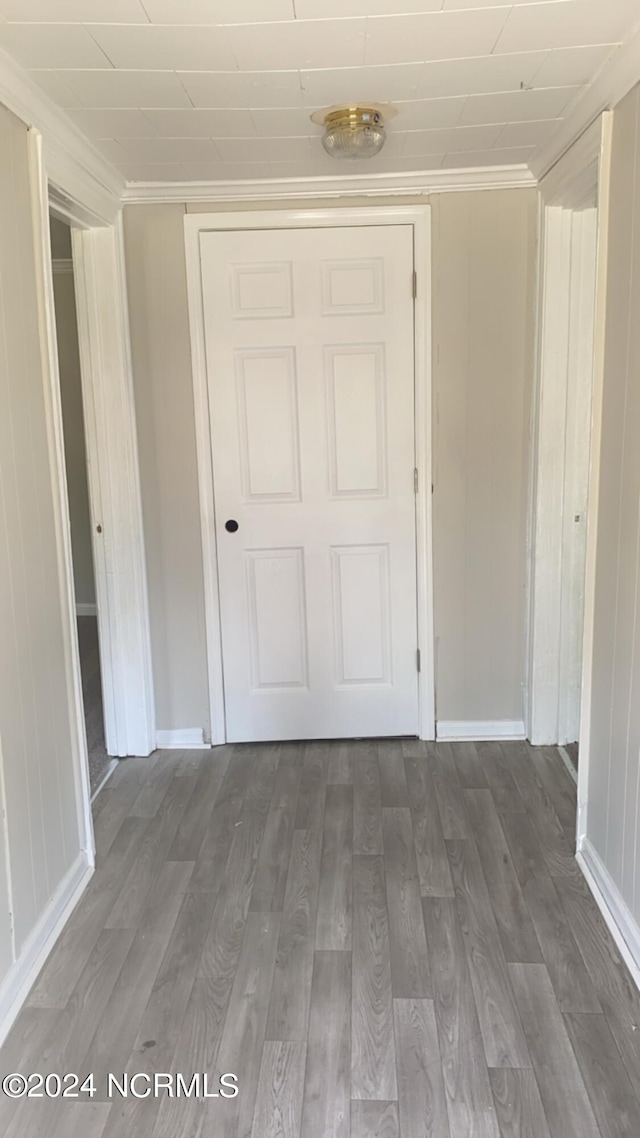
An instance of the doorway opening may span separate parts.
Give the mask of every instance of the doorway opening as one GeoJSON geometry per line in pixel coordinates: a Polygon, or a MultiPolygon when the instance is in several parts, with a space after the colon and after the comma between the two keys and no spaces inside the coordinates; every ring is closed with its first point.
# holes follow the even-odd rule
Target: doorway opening
{"type": "Polygon", "coordinates": [[[65,222],[51,215],[50,230],[54,301],[66,476],[69,512],[77,629],[91,796],[95,796],[118,764],[106,751],[102,670],[98,628],[98,606],[96,589],[84,411],[74,276],[71,229],[65,222]]]}
{"type": "Polygon", "coordinates": [[[533,745],[556,745],[575,782],[584,783],[588,753],[587,725],[591,682],[583,662],[590,659],[590,590],[593,586],[593,533],[597,518],[593,470],[598,458],[598,386],[602,300],[605,293],[609,118],[606,114],[590,128],[541,183],[541,231],[539,381],[536,396],[532,507],[528,716],[528,737],[533,745]]]}

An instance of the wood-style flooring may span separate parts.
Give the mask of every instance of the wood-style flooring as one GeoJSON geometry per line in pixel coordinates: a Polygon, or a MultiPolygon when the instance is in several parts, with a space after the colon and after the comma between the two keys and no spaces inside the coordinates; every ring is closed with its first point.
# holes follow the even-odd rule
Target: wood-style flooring
{"type": "Polygon", "coordinates": [[[93,1101],[0,1101],[0,1133],[7,1138],[435,1138],[637,1138],[640,1134],[640,999],[574,860],[575,787],[557,751],[519,745],[349,742],[227,747],[210,752],[173,752],[123,761],[95,803],[98,870],[34,987],[0,1055],[0,1072],[93,1072],[98,1091],[93,1101]],[[143,1073],[208,1073],[212,1091],[221,1073],[238,1075],[238,1098],[135,1097],[107,1101],[106,1074],[143,1073]]]}

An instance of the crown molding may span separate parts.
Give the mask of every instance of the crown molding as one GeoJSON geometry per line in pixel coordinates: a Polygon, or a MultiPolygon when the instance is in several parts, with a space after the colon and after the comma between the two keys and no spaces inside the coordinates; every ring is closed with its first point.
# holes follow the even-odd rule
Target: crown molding
{"type": "Polygon", "coordinates": [[[0,49],[0,102],[28,126],[42,133],[47,175],[59,191],[60,205],[58,212],[64,216],[66,200],[70,212],[77,218],[78,212],[73,203],[81,202],[88,223],[111,223],[116,216],[125,184],[124,179],[99,152],[61,109],[54,104],[25,70],[18,65],[6,52],[0,49]]]}
{"type": "Polygon", "coordinates": [[[128,182],[121,197],[124,204],[199,203],[302,199],[322,199],[367,196],[430,195],[434,193],[501,188],[536,187],[537,180],[525,164],[506,166],[424,171],[419,172],[310,178],[228,181],[154,182],[128,182]]]}
{"type": "Polygon", "coordinates": [[[562,126],[549,143],[532,156],[530,164],[534,175],[540,180],[551,171],[553,167],[604,111],[612,109],[640,80],[640,26],[633,37],[619,48],[602,67],[594,80],[581,97],[577,99],[571,112],[563,122],[562,126]]]}

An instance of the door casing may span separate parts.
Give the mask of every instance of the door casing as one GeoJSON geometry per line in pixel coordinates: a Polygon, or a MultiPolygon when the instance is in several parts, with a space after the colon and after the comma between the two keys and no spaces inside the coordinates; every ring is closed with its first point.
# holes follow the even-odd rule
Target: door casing
{"type": "Polygon", "coordinates": [[[408,224],[413,226],[415,274],[414,331],[415,398],[417,492],[416,501],[418,643],[420,652],[419,693],[419,728],[421,740],[435,740],[435,667],[433,597],[432,510],[432,477],[431,252],[430,209],[429,205],[259,211],[185,215],[185,243],[191,344],[204,580],[205,616],[211,732],[211,744],[220,745],[226,743],[224,693],[212,461],[200,253],[200,234],[224,230],[253,230],[408,224]]]}

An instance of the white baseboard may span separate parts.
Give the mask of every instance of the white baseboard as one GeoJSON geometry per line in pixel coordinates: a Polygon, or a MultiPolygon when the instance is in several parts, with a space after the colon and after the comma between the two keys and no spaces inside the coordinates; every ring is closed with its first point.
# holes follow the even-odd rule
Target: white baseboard
{"type": "Polygon", "coordinates": [[[98,785],[92,792],[91,797],[91,802],[93,803],[102,789],[106,785],[119,764],[119,759],[113,758],[105,773],[98,785]]]}
{"type": "Polygon", "coordinates": [[[205,742],[203,728],[182,728],[184,729],[156,730],[156,744],[158,749],[210,749],[210,744],[205,742]]]}
{"type": "Polygon", "coordinates": [[[97,607],[96,603],[76,602],[76,616],[97,616],[97,607]]]}
{"type": "Polygon", "coordinates": [[[459,741],[526,740],[525,726],[523,721],[498,720],[500,721],[437,721],[436,726],[437,739],[443,741],[459,741]]]}
{"type": "Polygon", "coordinates": [[[94,871],[88,860],[86,852],[81,850],[73,865],[50,899],[34,928],[26,939],[21,952],[0,985],[0,1045],[3,1043],[37,977],[61,932],[80,899],[94,871]]]}
{"type": "Polygon", "coordinates": [[[640,928],[608,871],[589,839],[583,837],[577,855],[577,859],[597,904],[636,985],[640,990],[640,928]]]}

